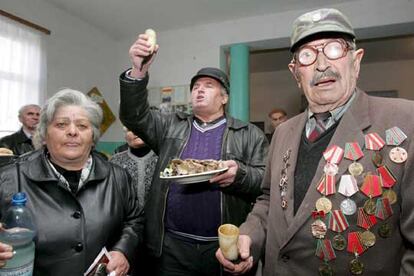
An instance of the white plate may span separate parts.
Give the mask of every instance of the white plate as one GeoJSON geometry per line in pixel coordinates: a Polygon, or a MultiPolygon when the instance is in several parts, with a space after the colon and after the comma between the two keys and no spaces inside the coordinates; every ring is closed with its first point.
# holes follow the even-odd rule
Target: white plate
{"type": "Polygon", "coordinates": [[[202,182],[207,181],[215,175],[226,171],[229,169],[227,168],[222,168],[217,170],[200,173],[188,175],[171,176],[169,177],[160,176],[160,179],[170,180],[176,182],[174,183],[183,184],[190,184],[202,182]]]}

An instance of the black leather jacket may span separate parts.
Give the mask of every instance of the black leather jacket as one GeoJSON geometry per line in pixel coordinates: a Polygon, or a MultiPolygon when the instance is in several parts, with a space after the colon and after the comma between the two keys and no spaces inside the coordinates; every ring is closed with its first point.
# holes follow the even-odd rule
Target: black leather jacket
{"type": "Polygon", "coordinates": [[[34,150],[31,139],[28,138],[24,132],[22,128],[20,130],[10,135],[4,137],[0,139],[0,147],[4,147],[9,149],[13,151],[13,154],[18,156],[30,151],[34,150]]]}
{"type": "MultiPolygon", "coordinates": [[[[84,274],[104,245],[109,251],[114,250],[121,251],[130,260],[142,234],[143,224],[143,214],[138,212],[138,207],[136,193],[126,172],[121,168],[104,160],[93,152],[93,158],[94,162],[88,179],[75,195],[70,192],[58,180],[47,160],[43,150],[38,150],[23,156],[16,161],[20,164],[20,190],[26,193],[28,197],[27,205],[34,215],[38,231],[35,254],[34,275],[55,275],[78,276],[84,274]]],[[[0,168],[0,217],[10,205],[12,195],[18,191],[17,170],[16,163],[0,168]]]]}
{"type": "MultiPolygon", "coordinates": [[[[140,81],[133,81],[126,79],[123,73],[120,78],[121,95],[120,118],[126,127],[139,135],[156,153],[159,157],[153,180],[151,191],[145,207],[146,218],[145,241],[151,255],[159,257],[161,254],[164,235],[164,219],[169,183],[160,179],[159,174],[173,157],[179,157],[190,134],[193,116],[183,113],[165,114],[149,109],[146,86],[148,81],[148,77],[140,81]]],[[[224,136],[221,156],[221,160],[235,160],[239,167],[233,184],[221,190],[222,223],[230,223],[239,225],[244,221],[252,206],[257,196],[261,194],[261,182],[263,177],[268,146],[267,140],[263,132],[255,126],[227,116],[227,125],[224,136]]]]}

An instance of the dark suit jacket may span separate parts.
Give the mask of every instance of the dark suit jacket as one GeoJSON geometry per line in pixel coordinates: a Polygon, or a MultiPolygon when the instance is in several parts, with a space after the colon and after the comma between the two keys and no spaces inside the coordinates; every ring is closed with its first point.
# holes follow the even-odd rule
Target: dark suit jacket
{"type": "Polygon", "coordinates": [[[29,139],[26,135],[23,130],[23,128],[20,129],[20,130],[10,135],[4,137],[0,139],[0,147],[4,147],[9,149],[13,151],[14,155],[18,156],[30,151],[34,150],[31,139],[29,139]]]}
{"type": "MultiPolygon", "coordinates": [[[[278,275],[318,275],[318,268],[323,262],[315,255],[316,241],[311,232],[311,224],[314,220],[311,216],[316,200],[321,197],[316,187],[323,173],[324,159],[320,159],[318,167],[304,199],[295,216],[293,212],[294,184],[294,175],[299,146],[307,118],[307,113],[302,113],[288,121],[276,129],[273,139],[263,182],[263,194],[258,200],[246,221],[241,227],[241,234],[248,234],[253,242],[251,250],[256,261],[264,250],[265,261],[263,275],[269,276],[278,275]],[[288,148],[292,150],[289,161],[287,190],[288,206],[286,210],[282,209],[279,185],[283,163],[282,158],[288,148]]],[[[364,148],[364,135],[376,131],[385,141],[385,130],[397,126],[409,137],[400,146],[407,150],[408,158],[405,163],[397,164],[391,161],[388,155],[393,146],[385,145],[381,152],[385,163],[395,176],[397,182],[393,188],[398,197],[398,202],[392,206],[393,214],[387,221],[393,228],[392,235],[385,239],[378,236],[377,232],[380,221],[370,230],[376,235],[376,244],[358,258],[365,266],[364,275],[414,275],[414,165],[414,102],[406,100],[371,97],[358,89],[357,96],[342,118],[329,145],[337,145],[344,149],[345,143],[357,141],[363,149],[364,157],[358,161],[364,166],[364,171],[376,174],[376,168],[371,160],[372,152],[364,148]]],[[[349,263],[354,257],[345,250],[336,252],[336,260],[330,262],[337,275],[350,275],[349,263]]],[[[347,217],[350,227],[342,234],[346,239],[348,232],[365,230],[356,225],[357,214],[347,217]]],[[[339,165],[339,172],[336,178],[338,183],[341,175],[348,174],[347,167],[352,161],[343,158],[339,165]]],[[[345,197],[338,193],[327,197],[332,201],[333,209],[339,209],[339,204],[345,197]]],[[[361,208],[368,197],[359,192],[351,197],[361,208]]],[[[335,233],[329,230],[327,237],[331,239],[335,233]]],[[[361,175],[357,178],[359,187],[363,180],[361,175]]]]}

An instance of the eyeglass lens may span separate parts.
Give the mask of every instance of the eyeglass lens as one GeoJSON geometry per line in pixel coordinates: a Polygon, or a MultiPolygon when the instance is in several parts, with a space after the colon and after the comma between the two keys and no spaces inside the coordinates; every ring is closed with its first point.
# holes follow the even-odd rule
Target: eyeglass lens
{"type": "Polygon", "coordinates": [[[327,43],[321,47],[316,48],[311,46],[306,46],[299,50],[298,55],[298,60],[300,64],[305,65],[309,65],[313,64],[316,60],[319,52],[323,52],[326,57],[331,60],[335,60],[340,58],[344,56],[347,49],[345,45],[340,42],[335,40],[336,41],[331,41],[327,43]]]}

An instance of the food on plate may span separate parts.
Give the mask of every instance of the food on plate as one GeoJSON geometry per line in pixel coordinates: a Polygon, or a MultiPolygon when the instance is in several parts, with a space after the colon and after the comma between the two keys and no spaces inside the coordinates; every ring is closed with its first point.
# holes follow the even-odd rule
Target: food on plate
{"type": "Polygon", "coordinates": [[[0,155],[7,156],[9,156],[13,155],[13,151],[7,148],[0,148],[0,155]]]}
{"type": "Polygon", "coordinates": [[[175,176],[190,175],[222,169],[226,168],[221,160],[220,161],[209,159],[205,160],[187,159],[182,160],[180,159],[172,159],[167,166],[161,173],[161,177],[168,177],[175,176]]]}

